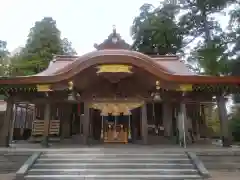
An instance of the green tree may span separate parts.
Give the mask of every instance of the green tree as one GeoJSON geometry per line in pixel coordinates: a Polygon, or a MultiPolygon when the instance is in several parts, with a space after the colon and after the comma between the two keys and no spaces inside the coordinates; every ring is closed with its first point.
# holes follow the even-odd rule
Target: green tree
{"type": "Polygon", "coordinates": [[[230,127],[231,129],[232,135],[235,141],[240,141],[240,111],[238,110],[237,112],[233,114],[230,122],[230,127]]]}
{"type": "Polygon", "coordinates": [[[35,27],[32,27],[28,36],[27,42],[24,49],[19,58],[20,69],[21,68],[22,68],[26,70],[26,74],[29,74],[36,73],[47,67],[47,66],[52,59],[54,54],[62,54],[62,44],[60,36],[60,32],[56,26],[56,21],[54,20],[50,17],[46,17],[41,20],[42,21],[37,21],[34,26],[35,27]]]}
{"type": "Polygon", "coordinates": [[[7,49],[7,42],[2,40],[0,40],[0,59],[2,60],[8,56],[9,54],[8,50],[7,49]]]}
{"type": "MultiPolygon", "coordinates": [[[[191,52],[189,60],[190,63],[196,65],[201,73],[209,75],[218,76],[230,74],[229,73],[228,48],[228,42],[226,37],[226,33],[223,32],[219,24],[213,16],[216,15],[223,12],[223,11],[232,0],[192,0],[190,1],[183,1],[182,7],[186,9],[186,13],[181,16],[180,20],[180,24],[185,27],[188,34],[194,38],[199,38],[198,46],[191,52]]],[[[230,146],[229,139],[224,137],[228,137],[227,126],[226,120],[227,116],[224,97],[225,92],[220,92],[217,96],[217,100],[218,108],[222,115],[220,118],[224,124],[222,126],[222,136],[223,146],[230,146]]]]}
{"type": "Polygon", "coordinates": [[[62,44],[62,54],[65,55],[76,55],[77,54],[75,50],[72,46],[72,44],[67,38],[63,38],[61,42],[62,44]]]}
{"type": "Polygon", "coordinates": [[[0,76],[8,76],[9,72],[9,64],[8,59],[9,51],[7,49],[7,42],[5,41],[0,40],[0,76]]]}
{"type": "MultiPolygon", "coordinates": [[[[230,44],[232,47],[230,54],[231,58],[232,56],[231,65],[231,74],[234,76],[240,76],[240,70],[239,72],[240,66],[240,27],[240,5],[234,4],[234,8],[235,7],[230,13],[231,19],[230,17],[229,26],[230,33],[229,34],[230,40],[230,44]]],[[[240,95],[238,94],[234,94],[233,99],[235,103],[240,103],[240,95]]]]}
{"type": "Polygon", "coordinates": [[[140,14],[134,19],[132,27],[133,49],[149,55],[154,54],[164,55],[167,54],[175,54],[179,51],[182,46],[183,40],[183,35],[182,30],[178,25],[175,17],[179,11],[179,6],[175,4],[168,4],[165,2],[160,5],[160,6],[156,8],[150,4],[144,4],[140,9],[140,14]]]}

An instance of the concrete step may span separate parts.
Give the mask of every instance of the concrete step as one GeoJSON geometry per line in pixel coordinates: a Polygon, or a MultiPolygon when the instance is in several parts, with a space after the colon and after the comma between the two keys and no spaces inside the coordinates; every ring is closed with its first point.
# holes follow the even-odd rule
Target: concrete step
{"type": "Polygon", "coordinates": [[[33,165],[33,168],[40,169],[48,169],[57,168],[55,169],[69,168],[73,167],[77,169],[85,168],[89,168],[96,169],[96,168],[101,169],[113,169],[117,167],[118,168],[130,168],[135,169],[150,168],[157,169],[155,168],[161,169],[165,168],[178,169],[187,169],[192,168],[192,164],[188,163],[183,164],[175,163],[151,163],[137,162],[139,163],[128,163],[124,162],[112,163],[102,163],[104,162],[96,163],[91,163],[93,162],[87,163],[74,163],[70,162],[72,163],[38,163],[33,165]]]}
{"type": "Polygon", "coordinates": [[[146,153],[129,153],[130,152],[124,153],[117,151],[114,154],[114,148],[111,152],[79,152],[69,153],[71,152],[44,153],[39,157],[28,171],[24,178],[27,180],[42,180],[40,179],[48,180],[59,179],[57,180],[94,179],[125,179],[123,180],[132,179],[157,179],[161,180],[174,179],[178,180],[187,179],[202,179],[197,169],[193,165],[188,156],[184,153],[158,153],[150,151],[146,153]]]}

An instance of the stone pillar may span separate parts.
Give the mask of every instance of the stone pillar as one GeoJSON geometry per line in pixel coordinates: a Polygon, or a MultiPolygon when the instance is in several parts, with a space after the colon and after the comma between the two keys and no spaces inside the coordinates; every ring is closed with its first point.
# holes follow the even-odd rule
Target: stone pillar
{"type": "Polygon", "coordinates": [[[84,110],[83,125],[83,142],[84,144],[88,144],[89,132],[90,116],[89,106],[88,103],[84,103],[84,110]]]}
{"type": "Polygon", "coordinates": [[[164,102],[163,105],[163,118],[164,132],[164,136],[169,137],[172,135],[172,108],[171,103],[167,102],[164,102]]]}
{"type": "Polygon", "coordinates": [[[229,128],[228,119],[226,105],[226,104],[224,96],[217,96],[217,102],[219,114],[220,124],[221,129],[222,143],[224,147],[229,147],[231,144],[231,142],[229,137],[228,126],[229,128]]]}
{"type": "Polygon", "coordinates": [[[147,138],[148,140],[148,131],[147,116],[147,109],[146,104],[145,102],[141,108],[141,130],[142,142],[143,144],[147,144],[148,143],[147,138]]]}
{"type": "Polygon", "coordinates": [[[9,132],[12,119],[13,115],[13,103],[12,99],[8,99],[7,102],[7,106],[4,116],[3,122],[1,127],[0,128],[0,146],[4,147],[8,147],[9,145],[9,138],[10,132],[9,132]]]}
{"type": "Polygon", "coordinates": [[[49,129],[51,117],[51,106],[50,102],[46,102],[44,109],[44,131],[43,135],[42,146],[47,147],[48,147],[49,143],[48,145],[49,137],[49,129]]]}

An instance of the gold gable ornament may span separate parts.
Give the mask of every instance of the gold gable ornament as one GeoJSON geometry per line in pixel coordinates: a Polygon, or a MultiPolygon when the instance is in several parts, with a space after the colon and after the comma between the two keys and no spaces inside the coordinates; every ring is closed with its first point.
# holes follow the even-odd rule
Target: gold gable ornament
{"type": "Polygon", "coordinates": [[[189,91],[187,92],[192,91],[193,87],[192,89],[192,84],[182,84],[178,86],[180,87],[176,90],[178,91],[182,91],[185,92],[189,91]]]}
{"type": "Polygon", "coordinates": [[[132,70],[132,66],[127,65],[111,64],[111,65],[109,64],[107,65],[100,65],[97,67],[98,69],[97,73],[132,73],[131,68],[132,70]]]}
{"type": "Polygon", "coordinates": [[[37,85],[37,91],[40,92],[53,91],[50,89],[50,85],[46,84],[44,85],[37,85]]]}

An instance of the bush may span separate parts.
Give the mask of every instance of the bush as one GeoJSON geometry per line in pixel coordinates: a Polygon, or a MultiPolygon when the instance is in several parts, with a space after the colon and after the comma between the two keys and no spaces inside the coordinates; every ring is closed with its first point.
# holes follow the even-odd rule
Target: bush
{"type": "Polygon", "coordinates": [[[240,141],[240,111],[239,111],[233,115],[231,119],[230,126],[230,130],[231,130],[234,141],[240,141]]]}

